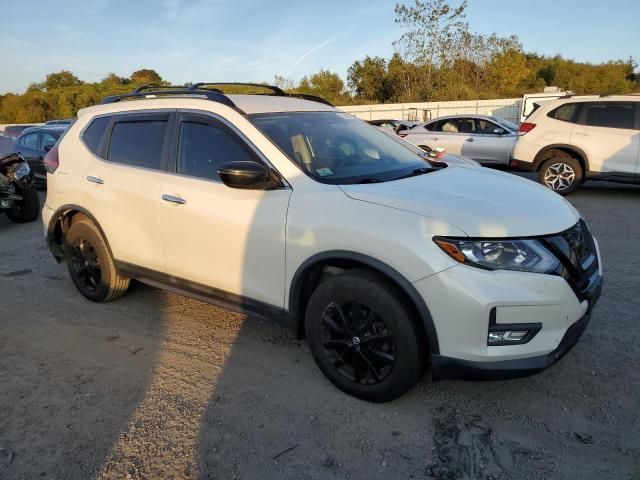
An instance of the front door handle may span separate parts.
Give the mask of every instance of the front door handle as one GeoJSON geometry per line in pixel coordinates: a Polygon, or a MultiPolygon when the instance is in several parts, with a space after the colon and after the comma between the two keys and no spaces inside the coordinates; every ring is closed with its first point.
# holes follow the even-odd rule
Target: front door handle
{"type": "Polygon", "coordinates": [[[466,141],[468,142],[472,142],[475,140],[472,138],[467,138],[466,141]]]}
{"type": "Polygon", "coordinates": [[[176,196],[168,194],[162,194],[161,198],[165,201],[176,204],[186,204],[186,200],[178,196],[176,196]]]}
{"type": "Polygon", "coordinates": [[[581,131],[574,131],[575,134],[579,136],[588,136],[589,134],[587,132],[581,131]]]}
{"type": "Polygon", "coordinates": [[[436,141],[440,139],[437,137],[431,137],[431,140],[436,141]]]}
{"type": "Polygon", "coordinates": [[[86,179],[87,181],[98,184],[104,184],[104,180],[98,177],[92,176],[87,176],[86,179]]]}

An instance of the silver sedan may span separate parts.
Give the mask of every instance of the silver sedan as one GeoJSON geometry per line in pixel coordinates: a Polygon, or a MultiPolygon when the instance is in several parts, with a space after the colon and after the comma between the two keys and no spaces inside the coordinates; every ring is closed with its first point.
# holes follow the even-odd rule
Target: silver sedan
{"type": "Polygon", "coordinates": [[[435,119],[426,123],[417,125],[410,129],[400,132],[400,136],[416,146],[433,148],[442,147],[448,153],[465,156],[483,164],[508,166],[517,138],[517,124],[493,116],[473,115],[453,115],[435,119]]]}

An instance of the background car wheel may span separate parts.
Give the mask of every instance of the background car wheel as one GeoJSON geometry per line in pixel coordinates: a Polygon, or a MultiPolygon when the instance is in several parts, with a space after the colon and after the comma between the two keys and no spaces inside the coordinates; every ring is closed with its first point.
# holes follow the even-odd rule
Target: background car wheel
{"type": "Polygon", "coordinates": [[[38,218],[40,210],[40,203],[37,191],[34,186],[32,187],[17,193],[23,197],[21,201],[15,201],[12,208],[6,212],[9,219],[15,223],[25,223],[34,221],[38,218]]]}
{"type": "Polygon", "coordinates": [[[82,295],[95,302],[105,302],[116,299],[125,293],[129,285],[129,279],[119,276],[116,271],[114,263],[107,246],[98,228],[88,219],[84,218],[73,223],[65,235],[64,244],[67,266],[73,282],[82,295]]]}
{"type": "Polygon", "coordinates": [[[567,195],[575,191],[582,181],[583,172],[579,162],[575,159],[570,157],[555,157],[545,161],[538,173],[538,181],[549,188],[562,195],[567,195]]]}
{"type": "Polygon", "coordinates": [[[421,338],[414,322],[410,307],[394,286],[374,273],[363,270],[350,270],[321,283],[311,296],[305,313],[305,331],[312,355],[319,367],[332,383],[345,392],[359,398],[375,402],[389,401],[400,397],[417,383],[424,371],[424,362],[421,338]]]}

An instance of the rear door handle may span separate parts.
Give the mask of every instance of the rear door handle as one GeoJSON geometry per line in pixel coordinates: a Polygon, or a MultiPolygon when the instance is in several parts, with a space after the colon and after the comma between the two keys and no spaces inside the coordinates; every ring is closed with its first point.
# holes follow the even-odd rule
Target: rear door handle
{"type": "Polygon", "coordinates": [[[466,141],[468,142],[472,142],[475,140],[472,138],[467,138],[466,141]]]}
{"type": "Polygon", "coordinates": [[[86,179],[87,181],[98,184],[104,184],[104,180],[98,177],[92,176],[87,176],[86,179]]]}
{"type": "Polygon", "coordinates": [[[574,131],[575,134],[581,136],[588,136],[589,134],[587,132],[581,131],[574,131]]]}
{"type": "Polygon", "coordinates": [[[178,196],[176,196],[168,194],[162,194],[161,198],[165,201],[172,203],[179,204],[186,204],[186,200],[178,196]]]}

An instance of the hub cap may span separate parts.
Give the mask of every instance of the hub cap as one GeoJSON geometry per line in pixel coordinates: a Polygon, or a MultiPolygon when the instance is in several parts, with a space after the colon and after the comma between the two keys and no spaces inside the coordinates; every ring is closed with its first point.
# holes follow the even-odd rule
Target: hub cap
{"type": "Polygon", "coordinates": [[[95,291],[101,283],[101,269],[96,250],[85,238],[77,238],[72,245],[70,253],[74,272],[76,276],[80,281],[84,289],[88,291],[95,291]]]}
{"type": "Polygon", "coordinates": [[[547,168],[544,177],[544,181],[546,186],[555,191],[561,191],[570,187],[575,180],[575,173],[571,166],[565,163],[555,163],[547,168]]]}
{"type": "Polygon", "coordinates": [[[373,385],[381,382],[390,374],[395,363],[396,350],[394,341],[390,331],[381,317],[371,306],[356,300],[351,300],[343,302],[330,304],[323,313],[321,320],[321,336],[322,348],[325,355],[341,375],[356,383],[364,385],[373,385]]]}

